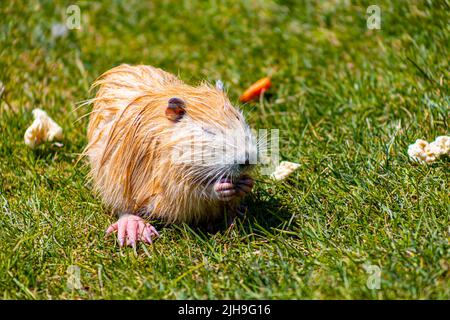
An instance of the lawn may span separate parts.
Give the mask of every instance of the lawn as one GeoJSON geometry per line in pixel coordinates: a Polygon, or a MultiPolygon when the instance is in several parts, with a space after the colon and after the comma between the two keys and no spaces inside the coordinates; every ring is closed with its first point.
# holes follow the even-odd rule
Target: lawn
{"type": "Polygon", "coordinates": [[[450,6],[448,1],[230,1],[0,1],[0,80],[4,89],[0,103],[0,299],[360,299],[450,299],[450,176],[448,156],[430,165],[417,164],[407,157],[407,146],[420,137],[431,142],[437,136],[449,134],[449,108],[450,6]],[[93,193],[86,177],[88,169],[84,160],[76,162],[85,145],[88,107],[76,108],[80,102],[93,96],[88,87],[101,73],[122,63],[155,65],[178,75],[190,84],[222,79],[237,106],[240,93],[257,79],[271,74],[273,87],[263,100],[241,105],[252,128],[279,129],[281,159],[301,163],[301,168],[286,181],[276,182],[260,174],[254,191],[248,198],[249,213],[232,228],[211,234],[189,225],[167,226],[155,222],[162,236],[152,246],[140,244],[135,252],[130,248],[120,249],[114,237],[106,238],[103,231],[116,219],[93,193]],[[48,143],[32,151],[24,143],[23,134],[32,121],[31,109],[41,107],[65,129],[62,148],[48,143]],[[52,34],[52,26],[66,22],[66,8],[73,3],[80,7],[82,27],[62,35],[52,34]],[[381,29],[368,30],[366,8],[375,3],[381,10],[381,29]]]}

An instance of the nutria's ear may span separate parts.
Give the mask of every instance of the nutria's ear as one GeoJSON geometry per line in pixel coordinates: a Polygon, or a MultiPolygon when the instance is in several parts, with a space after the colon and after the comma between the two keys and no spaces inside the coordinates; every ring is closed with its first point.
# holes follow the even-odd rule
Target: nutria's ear
{"type": "Polygon", "coordinates": [[[186,111],[185,108],[185,103],[182,99],[174,97],[175,98],[171,98],[168,102],[168,105],[165,112],[167,118],[173,121],[178,121],[182,118],[186,111]]]}

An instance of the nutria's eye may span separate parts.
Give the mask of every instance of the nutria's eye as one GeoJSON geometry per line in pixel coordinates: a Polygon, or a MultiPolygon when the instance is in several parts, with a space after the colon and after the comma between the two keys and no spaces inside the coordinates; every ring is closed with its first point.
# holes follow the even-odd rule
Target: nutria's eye
{"type": "Polygon", "coordinates": [[[186,112],[185,107],[185,103],[182,99],[174,97],[175,98],[171,98],[168,102],[168,105],[165,112],[167,118],[175,122],[180,120],[186,112]]]}

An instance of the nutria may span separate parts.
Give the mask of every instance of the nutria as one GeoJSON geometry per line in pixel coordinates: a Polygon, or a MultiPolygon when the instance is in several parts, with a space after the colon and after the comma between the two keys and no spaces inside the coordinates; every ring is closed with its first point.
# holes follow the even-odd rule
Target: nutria
{"type": "Polygon", "coordinates": [[[106,204],[119,213],[119,220],[107,229],[107,233],[117,231],[120,245],[135,245],[137,241],[151,242],[158,234],[154,227],[145,221],[146,217],[159,219],[168,223],[212,221],[223,216],[224,212],[235,212],[243,196],[250,192],[254,183],[250,175],[252,168],[256,162],[256,145],[254,137],[241,112],[233,106],[222,89],[205,83],[195,87],[187,85],[175,76],[160,69],[149,66],[136,66],[122,65],[105,72],[93,85],[98,88],[97,94],[91,101],[93,105],[87,132],[89,143],[85,151],[90,163],[90,176],[95,190],[106,204]]]}

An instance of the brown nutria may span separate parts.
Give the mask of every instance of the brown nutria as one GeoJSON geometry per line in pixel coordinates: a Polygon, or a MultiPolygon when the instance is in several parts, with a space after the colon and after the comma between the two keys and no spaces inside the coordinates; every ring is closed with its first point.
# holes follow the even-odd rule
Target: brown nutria
{"type": "Polygon", "coordinates": [[[249,173],[256,160],[256,146],[254,137],[241,112],[232,105],[223,91],[205,83],[195,87],[189,86],[175,76],[160,69],[149,66],[136,66],[122,65],[105,72],[93,85],[99,88],[94,100],[87,133],[89,142],[85,152],[89,159],[91,168],[90,175],[95,189],[105,203],[119,213],[119,220],[108,228],[107,233],[117,231],[120,245],[135,245],[137,241],[151,242],[158,234],[154,227],[145,221],[145,217],[160,219],[169,223],[211,221],[221,216],[226,208],[235,210],[241,198],[251,190],[254,183],[249,173]]]}

